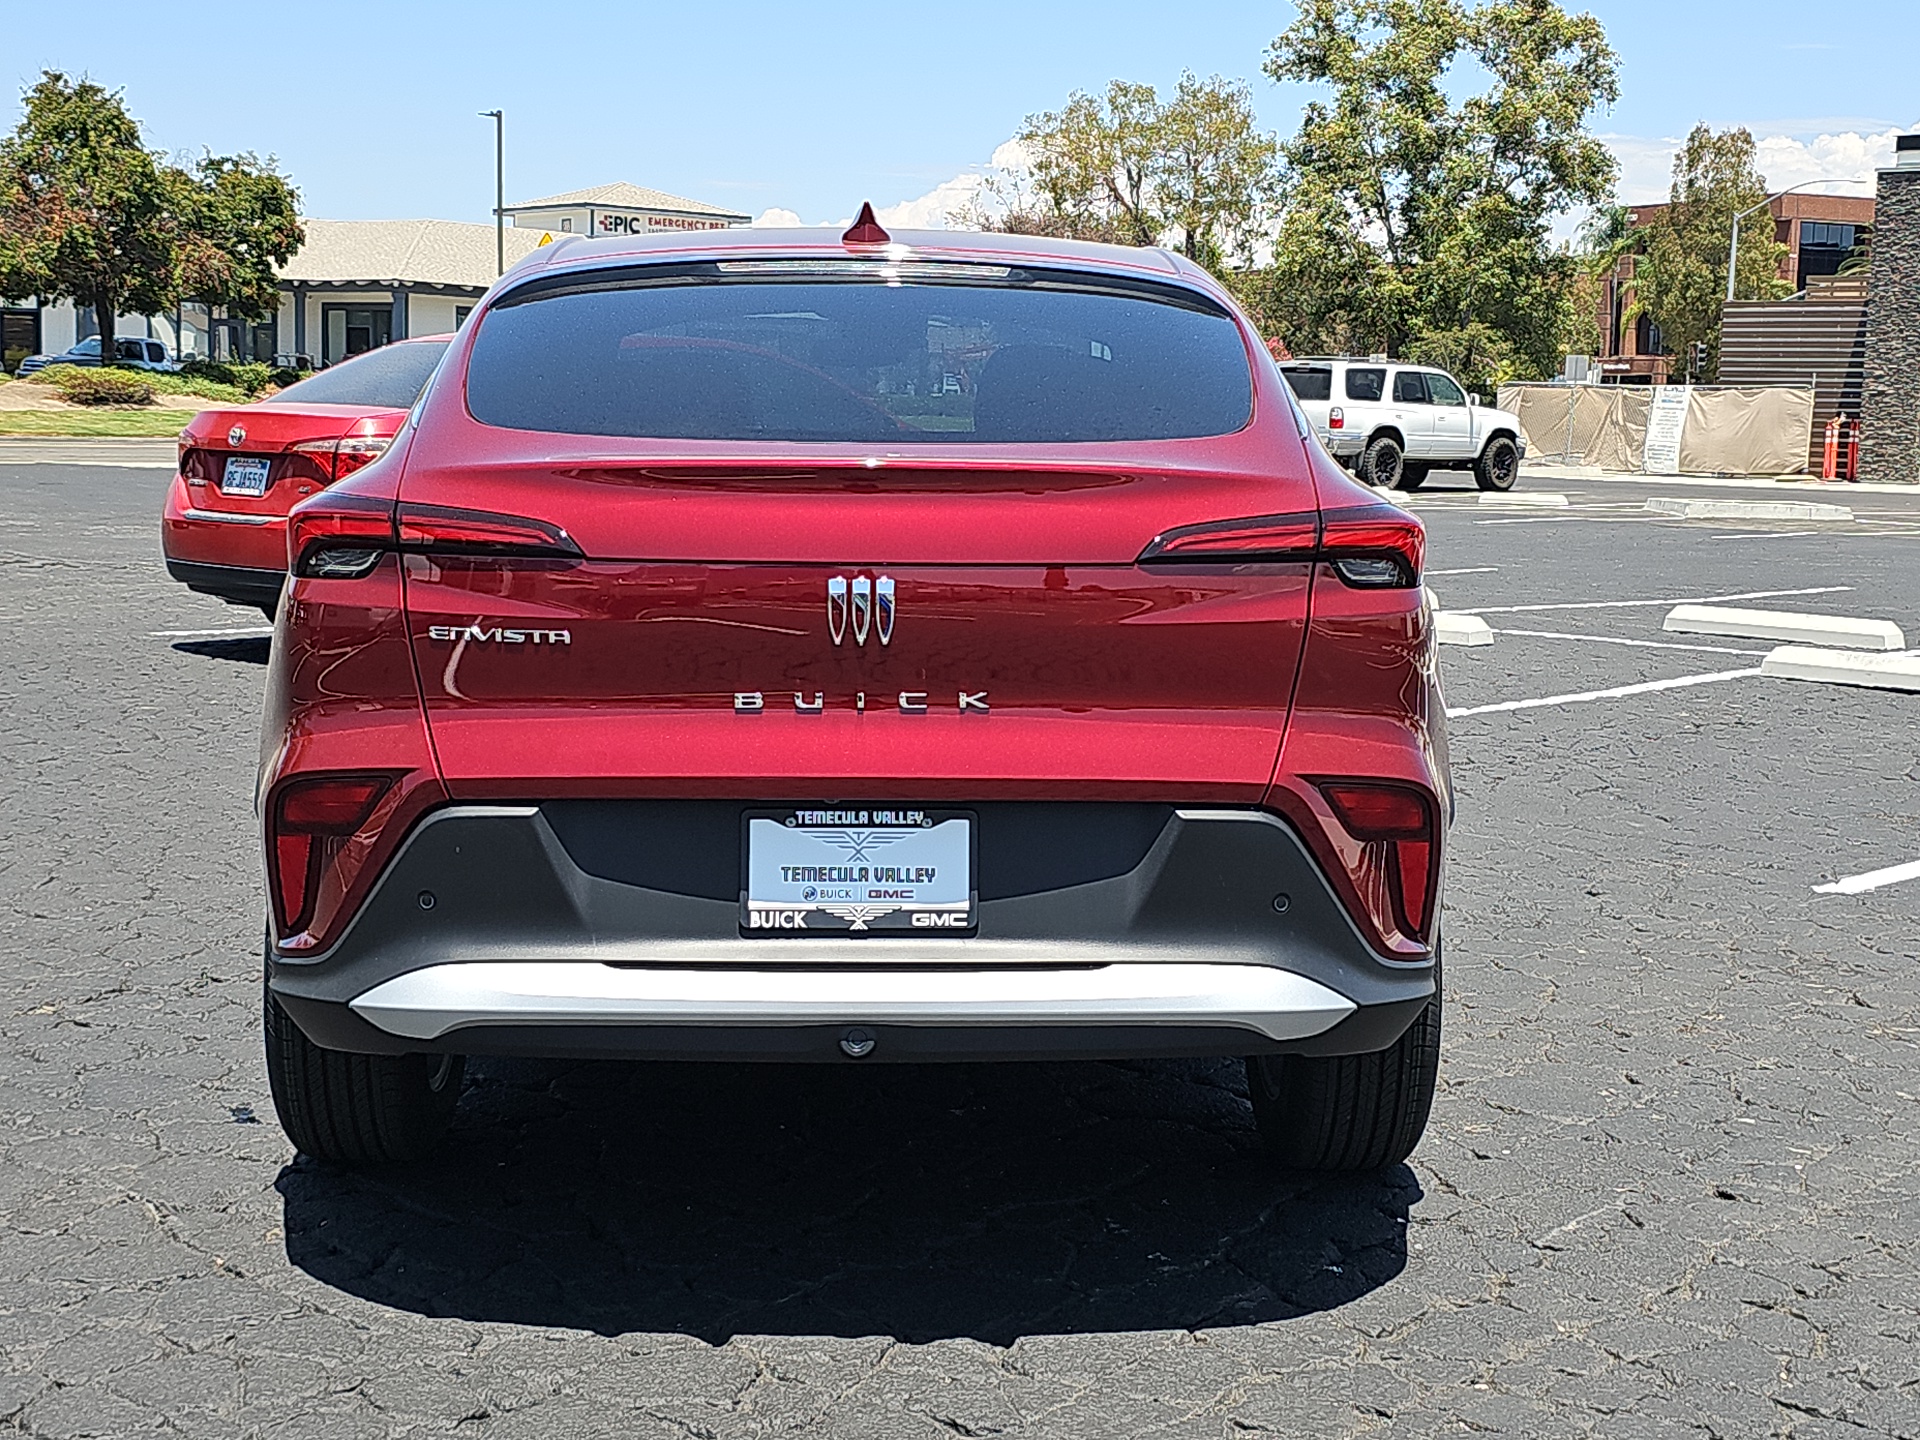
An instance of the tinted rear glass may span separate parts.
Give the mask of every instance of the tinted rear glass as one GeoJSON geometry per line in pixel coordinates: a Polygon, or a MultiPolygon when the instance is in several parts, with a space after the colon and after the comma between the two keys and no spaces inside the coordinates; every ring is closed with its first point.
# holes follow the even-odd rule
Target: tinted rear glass
{"type": "Polygon", "coordinates": [[[540,431],[658,438],[876,443],[1043,443],[1181,438],[1232,432],[1249,422],[1253,395],[1247,352],[1236,322],[1204,296],[1166,287],[1110,283],[1100,276],[1017,270],[985,279],[888,280],[873,266],[822,276],[822,265],[767,279],[777,262],[746,279],[699,266],[655,278],[572,276],[548,292],[498,304],[484,317],[469,360],[466,397],[473,416],[487,424],[540,431]]]}
{"type": "Polygon", "coordinates": [[[1350,368],[1345,375],[1345,393],[1347,398],[1362,401],[1379,401],[1384,391],[1385,369],[1369,368],[1350,368]]]}
{"type": "Polygon", "coordinates": [[[1331,399],[1331,371],[1329,367],[1319,366],[1282,366],[1282,372],[1297,398],[1304,401],[1315,401],[1331,399]]]}
{"type": "Polygon", "coordinates": [[[409,410],[447,349],[447,341],[388,345],[342,362],[280,391],[274,400],[301,403],[356,405],[409,410]]]}

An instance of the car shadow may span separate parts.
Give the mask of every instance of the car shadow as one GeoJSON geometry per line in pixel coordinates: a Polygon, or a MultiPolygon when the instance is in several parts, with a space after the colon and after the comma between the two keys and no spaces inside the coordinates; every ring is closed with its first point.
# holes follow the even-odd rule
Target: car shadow
{"type": "Polygon", "coordinates": [[[288,1258],[319,1281],[375,1303],[427,1315],[619,1333],[682,1332],[718,1345],[735,1334],[884,1335],[915,1343],[963,1336],[1003,1347],[1024,1335],[1221,1327],[1284,1319],[1338,1307],[1390,1281],[1405,1268],[1408,1212],[1422,1192],[1408,1167],[1361,1179],[1285,1176],[1260,1153],[1237,1062],[1195,1062],[809,1067],[490,1061],[474,1063],[453,1131],[433,1161],[403,1170],[355,1173],[298,1159],[279,1175],[288,1258]]]}
{"type": "Polygon", "coordinates": [[[269,660],[271,641],[269,636],[255,636],[228,640],[212,639],[174,642],[172,648],[179,652],[208,658],[260,665],[265,665],[269,660]]]}

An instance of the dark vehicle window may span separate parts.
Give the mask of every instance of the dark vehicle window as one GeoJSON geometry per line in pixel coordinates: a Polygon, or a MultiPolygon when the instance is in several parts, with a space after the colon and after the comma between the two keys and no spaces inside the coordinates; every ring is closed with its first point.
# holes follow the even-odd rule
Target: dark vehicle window
{"type": "Polygon", "coordinates": [[[1443,375],[1429,373],[1425,377],[1428,393],[1433,404],[1459,406],[1465,404],[1465,395],[1453,380],[1443,375]]]}
{"type": "Polygon", "coordinates": [[[1345,374],[1345,394],[1348,399],[1363,401],[1377,401],[1382,398],[1385,379],[1385,370],[1376,368],[1351,368],[1345,374]]]}
{"type": "Polygon", "coordinates": [[[411,408],[447,349],[447,341],[387,345],[344,361],[299,382],[278,393],[274,400],[300,403],[358,405],[404,410],[411,408]]]}
{"type": "Polygon", "coordinates": [[[1282,372],[1299,400],[1327,400],[1331,398],[1331,371],[1329,367],[1292,365],[1282,367],[1282,372]]]}
{"type": "Polygon", "coordinates": [[[922,274],[963,273],[964,280],[886,278],[874,266],[793,265],[798,278],[763,278],[778,262],[765,262],[740,279],[715,266],[685,267],[671,275],[572,276],[522,301],[510,295],[485,314],[470,357],[465,391],[472,414],[485,424],[551,432],[683,439],[901,443],[1044,443],[1179,438],[1227,433],[1244,427],[1252,412],[1251,371],[1240,329],[1225,311],[1193,292],[1069,273],[925,265],[922,274]]]}
{"type": "Polygon", "coordinates": [[[1424,374],[1414,371],[1400,371],[1395,374],[1393,398],[1396,403],[1429,404],[1424,374]]]}

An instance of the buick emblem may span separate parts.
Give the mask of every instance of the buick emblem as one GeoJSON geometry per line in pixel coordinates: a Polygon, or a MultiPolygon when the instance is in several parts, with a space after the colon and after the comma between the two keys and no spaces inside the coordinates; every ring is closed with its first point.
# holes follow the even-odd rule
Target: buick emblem
{"type": "Polygon", "coordinates": [[[230,446],[236,448],[243,444],[247,433],[243,426],[236,424],[227,432],[227,438],[230,446]]]}
{"type": "Polygon", "coordinates": [[[851,629],[854,646],[864,646],[870,633],[875,633],[881,646],[890,645],[895,623],[895,581],[884,575],[876,578],[835,576],[827,581],[827,613],[830,638],[835,645],[841,645],[851,629]]]}

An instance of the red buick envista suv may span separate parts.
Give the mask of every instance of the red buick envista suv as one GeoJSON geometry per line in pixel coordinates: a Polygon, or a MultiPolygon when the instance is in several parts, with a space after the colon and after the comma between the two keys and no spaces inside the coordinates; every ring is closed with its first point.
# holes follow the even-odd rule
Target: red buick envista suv
{"type": "Polygon", "coordinates": [[[1422,1134],[1435,1085],[1440,1027],[1440,885],[1451,794],[1419,521],[1350,479],[1318,446],[1255,330],[1207,273],[1173,254],[1015,236],[928,232],[889,236],[866,217],[845,235],[749,229],[554,243],[508,272],[471,317],[387,453],[291,512],[291,572],[274,642],[259,792],[272,920],[264,965],[267,1059],[279,1117],[302,1151],[349,1164],[417,1156],[449,1123],[468,1054],[838,1063],[1079,1057],[1245,1056],[1257,1126],[1287,1165],[1352,1170],[1399,1162],[1422,1134]]]}

